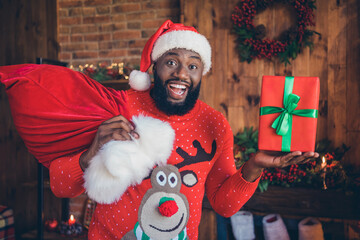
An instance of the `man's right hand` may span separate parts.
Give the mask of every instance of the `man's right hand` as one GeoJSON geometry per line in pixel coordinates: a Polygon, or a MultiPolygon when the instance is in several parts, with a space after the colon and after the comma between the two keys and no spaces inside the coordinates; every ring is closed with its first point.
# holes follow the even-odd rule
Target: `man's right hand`
{"type": "Polygon", "coordinates": [[[139,135],[134,130],[135,128],[132,123],[123,116],[119,115],[108,120],[103,122],[99,127],[97,131],[96,135],[89,149],[82,153],[79,160],[80,166],[83,171],[88,167],[90,161],[96,154],[104,144],[112,140],[116,140],[123,141],[131,140],[133,136],[133,138],[138,139],[139,135]]]}

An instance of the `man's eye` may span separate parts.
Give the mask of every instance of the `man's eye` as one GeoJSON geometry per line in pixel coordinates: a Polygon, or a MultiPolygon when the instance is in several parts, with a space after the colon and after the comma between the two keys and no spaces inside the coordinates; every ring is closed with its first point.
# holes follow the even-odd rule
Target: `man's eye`
{"type": "Polygon", "coordinates": [[[170,60],[166,63],[169,65],[176,65],[176,62],[174,60],[170,60]]]}
{"type": "Polygon", "coordinates": [[[192,64],[192,65],[189,66],[189,68],[193,70],[199,68],[197,66],[192,64]]]}

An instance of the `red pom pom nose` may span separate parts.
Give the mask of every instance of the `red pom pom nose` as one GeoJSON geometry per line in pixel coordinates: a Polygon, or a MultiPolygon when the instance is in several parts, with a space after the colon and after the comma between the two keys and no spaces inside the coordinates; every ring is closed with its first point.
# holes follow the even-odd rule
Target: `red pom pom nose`
{"type": "Polygon", "coordinates": [[[160,214],[163,216],[169,217],[173,216],[177,212],[179,208],[178,208],[177,204],[173,198],[163,197],[160,200],[158,209],[159,209],[160,214]]]}

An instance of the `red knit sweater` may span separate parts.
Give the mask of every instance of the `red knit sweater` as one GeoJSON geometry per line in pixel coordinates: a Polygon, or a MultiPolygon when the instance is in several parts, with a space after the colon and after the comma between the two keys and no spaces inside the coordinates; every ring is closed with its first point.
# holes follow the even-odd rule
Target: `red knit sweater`
{"type": "MultiPolygon", "coordinates": [[[[251,184],[242,178],[241,170],[237,171],[234,164],[233,151],[233,135],[229,125],[223,115],[199,100],[191,111],[183,116],[168,116],[158,111],[148,91],[140,92],[128,90],[128,102],[131,115],[142,114],[168,122],[175,131],[175,138],[173,151],[167,163],[179,166],[179,171],[192,170],[196,175],[198,181],[196,185],[189,187],[182,185],[180,192],[186,196],[189,203],[189,211],[190,215],[186,229],[189,239],[198,239],[198,227],[201,219],[202,201],[205,191],[214,210],[223,216],[228,217],[236,213],[252,195],[257,187],[259,179],[251,184]]],[[[139,185],[128,188],[119,201],[112,204],[98,204],[94,213],[89,231],[89,239],[119,239],[134,228],[137,221],[138,209],[142,198],[151,185],[150,180],[146,179],[139,185]]],[[[83,192],[83,173],[79,165],[80,153],[73,156],[59,158],[51,163],[50,171],[51,189],[57,197],[75,197],[83,192]]]]}

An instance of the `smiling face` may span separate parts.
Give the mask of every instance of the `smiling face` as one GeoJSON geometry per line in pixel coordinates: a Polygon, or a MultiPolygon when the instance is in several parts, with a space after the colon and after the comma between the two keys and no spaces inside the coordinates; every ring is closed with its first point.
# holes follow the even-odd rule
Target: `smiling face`
{"type": "Polygon", "coordinates": [[[147,191],[142,200],[139,210],[138,217],[140,226],[144,233],[152,239],[162,240],[166,240],[174,238],[182,232],[186,226],[189,216],[189,205],[185,196],[180,191],[182,183],[180,174],[177,168],[171,165],[166,165],[164,166],[155,168],[151,175],[151,180],[152,188],[147,191]],[[162,205],[163,204],[167,205],[166,213],[172,212],[170,214],[166,214],[161,211],[162,205]]]}
{"type": "Polygon", "coordinates": [[[195,52],[183,49],[172,49],[163,54],[154,65],[154,87],[152,90],[151,95],[155,101],[158,108],[162,111],[169,115],[184,115],[193,108],[199,95],[202,74],[204,66],[200,58],[199,54],[195,53],[195,52]]]}
{"type": "Polygon", "coordinates": [[[187,207],[188,209],[187,201],[185,202],[183,195],[178,193],[153,192],[147,199],[144,203],[141,209],[141,218],[140,223],[141,227],[146,234],[152,239],[165,240],[171,239],[177,236],[185,227],[187,223],[189,217],[187,207]],[[159,212],[158,208],[160,199],[164,197],[171,198],[176,204],[178,211],[171,216],[162,216],[159,212]]]}

